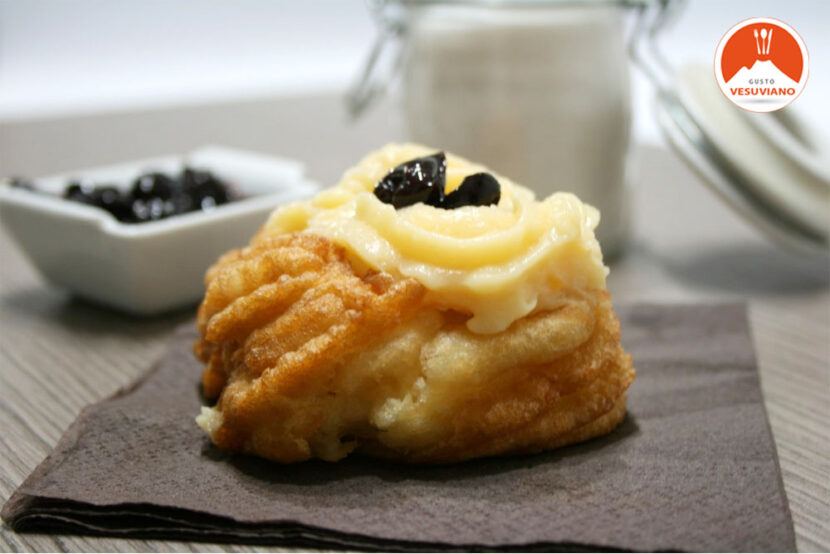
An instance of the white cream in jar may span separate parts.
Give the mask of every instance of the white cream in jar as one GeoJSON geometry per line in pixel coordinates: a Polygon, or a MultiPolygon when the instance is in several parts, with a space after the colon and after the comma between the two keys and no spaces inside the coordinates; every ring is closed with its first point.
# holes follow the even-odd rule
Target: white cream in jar
{"type": "Polygon", "coordinates": [[[629,74],[624,31],[624,8],[615,4],[535,2],[532,6],[498,2],[461,5],[451,3],[407,4],[405,44],[406,53],[400,90],[408,138],[419,143],[434,144],[474,160],[486,160],[491,168],[529,187],[542,199],[557,191],[570,191],[601,210],[604,219],[596,231],[606,253],[615,252],[625,240],[628,224],[627,172],[631,114],[629,74]]]}

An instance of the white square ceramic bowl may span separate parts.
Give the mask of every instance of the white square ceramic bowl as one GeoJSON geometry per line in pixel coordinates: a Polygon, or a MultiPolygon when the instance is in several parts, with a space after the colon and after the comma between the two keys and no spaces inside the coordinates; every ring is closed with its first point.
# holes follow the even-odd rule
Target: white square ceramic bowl
{"type": "Polygon", "coordinates": [[[197,302],[204,293],[203,277],[206,269],[225,251],[246,244],[276,206],[309,196],[319,188],[303,178],[303,166],[295,161],[221,147],[204,147],[182,156],[170,156],[69,172],[33,180],[36,189],[47,194],[0,185],[0,220],[45,279],[82,297],[134,314],[152,315],[197,302]],[[200,169],[206,169],[230,183],[245,198],[218,207],[208,212],[193,212],[154,222],[135,224],[121,223],[104,210],[63,199],[60,195],[69,180],[78,178],[98,183],[112,183],[127,190],[136,176],[149,170],[177,174],[185,163],[200,169]]]}

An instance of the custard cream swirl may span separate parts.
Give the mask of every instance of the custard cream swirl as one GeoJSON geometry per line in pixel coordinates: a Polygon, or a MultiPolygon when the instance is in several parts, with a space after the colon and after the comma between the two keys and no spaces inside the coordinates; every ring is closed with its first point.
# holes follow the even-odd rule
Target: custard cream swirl
{"type": "MultiPolygon", "coordinates": [[[[414,144],[391,144],[365,157],[359,165],[347,171],[339,184],[320,193],[312,200],[285,205],[274,212],[260,234],[268,235],[303,231],[321,235],[344,247],[356,268],[380,270],[397,276],[413,277],[428,289],[427,301],[439,309],[450,309],[472,314],[466,325],[471,331],[484,334],[500,332],[518,319],[538,309],[552,309],[558,305],[564,289],[604,289],[607,272],[594,231],[599,221],[599,212],[570,193],[554,193],[543,201],[536,201],[533,192],[491,172],[501,184],[501,198],[497,205],[480,207],[468,206],[450,210],[419,204],[397,210],[374,197],[373,188],[393,167],[412,159],[434,153],[436,149],[414,144]]],[[[447,192],[454,190],[467,175],[489,170],[463,158],[447,153],[447,192]]]]}

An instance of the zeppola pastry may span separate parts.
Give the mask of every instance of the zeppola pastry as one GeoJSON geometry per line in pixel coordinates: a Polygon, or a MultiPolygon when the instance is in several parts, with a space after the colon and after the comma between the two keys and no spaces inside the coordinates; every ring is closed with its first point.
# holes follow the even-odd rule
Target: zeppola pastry
{"type": "Polygon", "coordinates": [[[247,247],[224,254],[206,273],[206,294],[198,313],[199,338],[194,351],[204,363],[203,393],[216,404],[203,409],[196,421],[220,449],[253,454],[286,463],[318,458],[335,462],[353,452],[411,462],[444,463],[484,456],[537,452],[588,439],[612,431],[625,417],[626,391],[634,377],[631,359],[620,345],[619,324],[604,284],[607,273],[594,232],[600,214],[570,193],[558,193],[538,202],[532,192],[470,161],[416,144],[393,144],[371,154],[344,175],[340,183],[310,200],[278,208],[247,247]]]}

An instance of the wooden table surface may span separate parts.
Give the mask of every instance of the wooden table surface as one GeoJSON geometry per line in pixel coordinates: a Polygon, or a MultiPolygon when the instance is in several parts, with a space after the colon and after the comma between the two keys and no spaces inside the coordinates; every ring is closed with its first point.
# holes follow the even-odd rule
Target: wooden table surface
{"type": "MultiPolygon", "coordinates": [[[[685,302],[747,301],[759,363],[762,387],[795,526],[799,551],[830,550],[830,266],[827,259],[805,259],[771,247],[721,205],[671,153],[655,147],[638,147],[634,152],[633,234],[625,255],[611,263],[609,287],[616,301],[685,302]]],[[[52,448],[82,408],[105,397],[137,377],[162,351],[173,327],[193,317],[193,308],[155,319],[135,319],[78,300],[42,281],[4,231],[0,233],[0,503],[5,500],[52,448]]],[[[31,175],[184,150],[210,142],[292,156],[307,162],[309,176],[327,184],[369,149],[401,135],[400,126],[388,105],[355,126],[347,124],[336,96],[323,95],[142,113],[7,124],[0,128],[0,173],[31,175]]],[[[4,524],[0,532],[0,550],[187,551],[257,550],[250,547],[15,533],[4,524]]]]}

